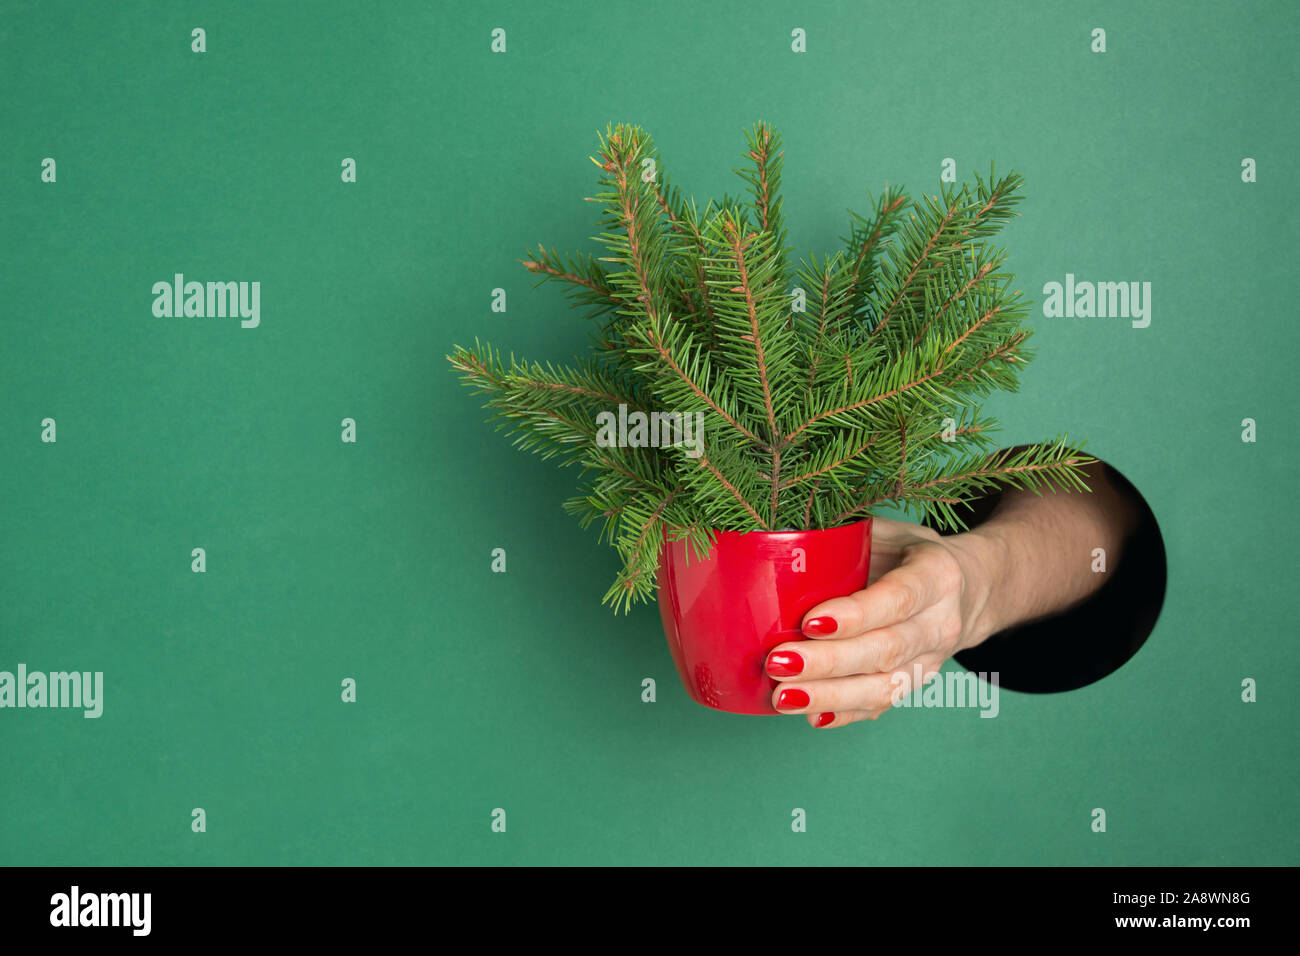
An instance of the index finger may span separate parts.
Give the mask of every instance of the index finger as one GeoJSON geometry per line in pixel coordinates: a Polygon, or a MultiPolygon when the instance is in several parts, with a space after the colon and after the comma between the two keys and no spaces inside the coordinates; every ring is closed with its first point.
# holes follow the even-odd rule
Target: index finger
{"type": "Polygon", "coordinates": [[[833,638],[850,637],[901,623],[935,601],[933,580],[914,564],[903,563],[863,589],[848,596],[834,598],[817,605],[806,614],[802,626],[803,635],[812,638],[833,638]]]}

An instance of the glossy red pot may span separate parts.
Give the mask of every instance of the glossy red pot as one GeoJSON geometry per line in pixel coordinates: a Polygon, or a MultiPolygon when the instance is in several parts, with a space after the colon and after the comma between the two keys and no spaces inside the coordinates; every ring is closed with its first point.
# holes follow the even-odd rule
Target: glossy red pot
{"type": "Polygon", "coordinates": [[[664,540],[658,575],[658,598],[662,622],[678,673],[691,698],[702,705],[737,714],[771,715],[778,713],[770,704],[776,682],[765,674],[766,655],[778,644],[804,639],[800,629],[804,617],[814,606],[830,598],[847,595],[866,587],[870,562],[871,518],[861,522],[825,530],[766,532],[715,532],[715,542],[706,559],[693,558],[685,541],[664,540]]]}

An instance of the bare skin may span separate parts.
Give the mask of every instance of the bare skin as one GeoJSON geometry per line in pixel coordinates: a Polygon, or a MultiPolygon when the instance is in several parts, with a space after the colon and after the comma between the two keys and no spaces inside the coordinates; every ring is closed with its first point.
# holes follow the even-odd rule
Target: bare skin
{"type": "Polygon", "coordinates": [[[810,640],[779,645],[768,655],[768,673],[780,682],[771,699],[780,712],[803,715],[813,727],[840,727],[888,712],[902,673],[910,679],[918,663],[927,681],[949,657],[1005,629],[1070,609],[1098,589],[1106,576],[1092,572],[1092,549],[1104,548],[1111,564],[1118,560],[1122,542],[1138,521],[1135,508],[1109,482],[1100,463],[1088,468],[1086,480],[1093,493],[1046,489],[1041,495],[1009,488],[988,520],[968,532],[945,536],[921,525],[878,518],[873,521],[871,568],[867,589],[818,604],[804,617],[803,628],[810,640]],[[832,633],[819,635],[810,620],[832,618],[836,626],[832,633]],[[782,695],[785,690],[805,691],[809,699],[804,707],[798,694],[782,695]]]}

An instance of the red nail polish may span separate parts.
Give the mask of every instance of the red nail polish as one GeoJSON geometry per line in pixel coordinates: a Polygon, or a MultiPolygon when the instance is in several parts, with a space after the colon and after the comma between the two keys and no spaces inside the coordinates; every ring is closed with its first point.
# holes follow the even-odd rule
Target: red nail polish
{"type": "Polygon", "coordinates": [[[787,688],[782,690],[778,696],[777,709],[796,709],[806,707],[810,704],[810,696],[803,690],[787,688]]]}
{"type": "Polygon", "coordinates": [[[768,658],[766,668],[768,675],[775,677],[796,677],[804,671],[805,663],[801,655],[792,651],[779,651],[771,654],[768,658]]]}
{"type": "Polygon", "coordinates": [[[832,617],[826,616],[821,616],[809,620],[803,627],[803,631],[806,635],[815,636],[822,636],[834,633],[838,627],[836,620],[832,617]]]}
{"type": "Polygon", "coordinates": [[[816,719],[815,726],[818,727],[824,727],[835,721],[835,713],[830,712],[820,714],[816,719]]]}

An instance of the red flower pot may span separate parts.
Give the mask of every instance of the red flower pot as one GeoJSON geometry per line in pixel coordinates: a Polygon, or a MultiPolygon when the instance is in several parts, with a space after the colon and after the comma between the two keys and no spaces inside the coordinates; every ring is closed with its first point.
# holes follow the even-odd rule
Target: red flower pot
{"type": "Polygon", "coordinates": [[[703,705],[732,713],[762,715],[777,714],[770,701],[777,682],[765,674],[766,656],[777,644],[804,639],[800,627],[808,611],[825,600],[866,588],[870,560],[871,520],[824,530],[768,532],[715,532],[715,542],[706,559],[693,559],[685,541],[664,541],[657,580],[660,613],[674,663],[691,698],[703,705]]]}

